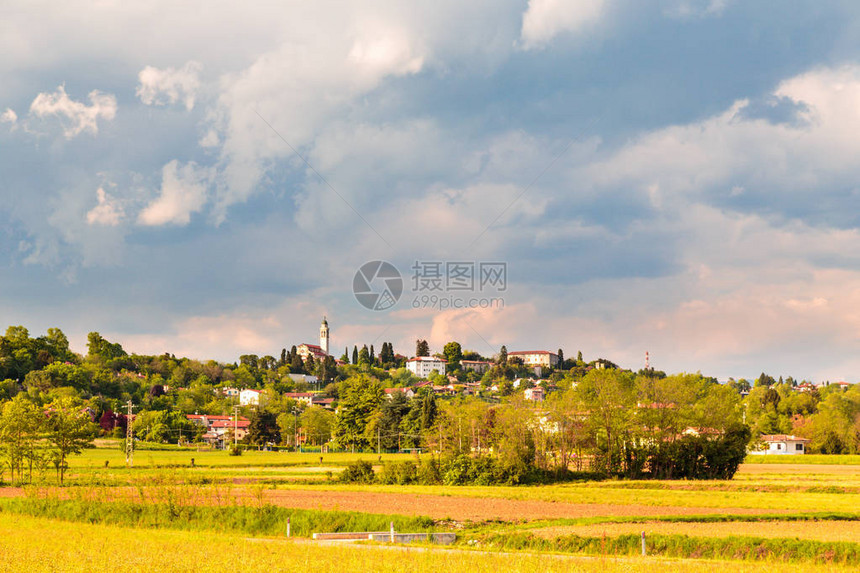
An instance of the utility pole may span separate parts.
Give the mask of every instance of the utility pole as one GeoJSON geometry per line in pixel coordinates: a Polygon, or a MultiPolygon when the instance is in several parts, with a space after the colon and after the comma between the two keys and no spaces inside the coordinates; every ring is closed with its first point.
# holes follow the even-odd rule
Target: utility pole
{"type": "Polygon", "coordinates": [[[377,426],[377,443],[378,441],[377,448],[377,454],[381,454],[381,443],[380,432],[380,428],[381,427],[377,426]]]}
{"type": "Polygon", "coordinates": [[[127,404],[126,435],[126,462],[127,466],[133,466],[133,442],[132,419],[132,401],[128,400],[127,404]]]}
{"type": "Polygon", "coordinates": [[[234,450],[238,449],[238,412],[239,406],[235,405],[233,408],[234,412],[234,450]]]}

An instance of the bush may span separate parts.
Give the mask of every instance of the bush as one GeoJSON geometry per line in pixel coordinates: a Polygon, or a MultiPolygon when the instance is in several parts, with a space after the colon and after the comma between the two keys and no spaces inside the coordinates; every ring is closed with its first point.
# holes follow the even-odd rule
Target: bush
{"type": "Polygon", "coordinates": [[[347,465],[338,477],[338,481],[345,483],[353,483],[370,484],[375,482],[375,474],[370,462],[362,460],[358,460],[347,465]]]}
{"type": "Polygon", "coordinates": [[[229,450],[229,455],[232,456],[241,456],[243,452],[243,451],[240,447],[236,446],[232,446],[229,450]]]}
{"type": "Polygon", "coordinates": [[[379,481],[384,484],[395,484],[400,485],[413,484],[418,481],[418,470],[416,466],[413,462],[406,461],[400,462],[386,463],[383,467],[381,475],[379,477],[379,481]]]}

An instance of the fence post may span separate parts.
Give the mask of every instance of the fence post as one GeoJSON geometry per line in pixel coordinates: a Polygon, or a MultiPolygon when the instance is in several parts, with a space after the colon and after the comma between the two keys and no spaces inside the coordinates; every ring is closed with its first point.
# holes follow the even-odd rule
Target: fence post
{"type": "Polygon", "coordinates": [[[291,526],[290,517],[287,518],[286,534],[287,538],[291,537],[291,526]]]}
{"type": "Polygon", "coordinates": [[[641,554],[643,557],[646,556],[646,536],[645,531],[642,531],[641,536],[641,554]]]}
{"type": "Polygon", "coordinates": [[[392,520],[390,523],[390,542],[394,544],[395,539],[394,534],[395,536],[394,524],[392,520]]]}

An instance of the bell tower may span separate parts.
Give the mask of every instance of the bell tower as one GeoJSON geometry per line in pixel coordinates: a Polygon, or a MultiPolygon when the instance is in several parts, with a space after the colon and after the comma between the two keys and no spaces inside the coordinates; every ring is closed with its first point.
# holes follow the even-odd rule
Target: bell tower
{"type": "Polygon", "coordinates": [[[319,345],[322,351],[327,355],[329,354],[329,341],[330,341],[328,324],[325,315],[321,323],[320,332],[320,343],[319,345]]]}

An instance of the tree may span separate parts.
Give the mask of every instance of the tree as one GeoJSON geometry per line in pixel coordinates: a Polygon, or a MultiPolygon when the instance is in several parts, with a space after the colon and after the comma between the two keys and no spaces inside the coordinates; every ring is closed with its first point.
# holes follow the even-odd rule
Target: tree
{"type": "Polygon", "coordinates": [[[358,351],[357,346],[354,345],[354,347],[352,353],[352,364],[357,365],[358,363],[358,351]]]}
{"type": "Polygon", "coordinates": [[[372,420],[378,414],[378,409],[384,398],[384,393],[378,381],[365,375],[349,377],[344,383],[334,429],[334,436],[339,445],[363,448],[369,446],[371,442],[371,436],[365,434],[372,420]]]}
{"type": "Polygon", "coordinates": [[[280,440],[280,435],[279,428],[275,414],[265,409],[255,408],[249,417],[249,422],[248,433],[245,439],[251,444],[261,446],[269,443],[273,443],[277,444],[280,440]]]}
{"type": "Polygon", "coordinates": [[[498,364],[501,365],[506,365],[508,361],[508,353],[507,349],[505,345],[503,345],[500,350],[499,356],[498,359],[498,364]]]}
{"type": "Polygon", "coordinates": [[[359,366],[366,367],[370,366],[371,362],[370,361],[370,354],[367,345],[364,345],[358,354],[358,360],[357,362],[359,366]]]}
{"type": "Polygon", "coordinates": [[[348,351],[348,347],[346,347],[344,352],[340,359],[344,364],[349,364],[350,362],[348,351]]]}
{"type": "Polygon", "coordinates": [[[97,332],[90,332],[88,335],[88,357],[98,361],[106,361],[127,356],[127,354],[119,343],[111,343],[105,339],[97,332]]]}
{"type": "Polygon", "coordinates": [[[559,348],[557,353],[558,357],[558,361],[559,369],[564,369],[564,356],[563,349],[559,348]]]}
{"type": "Polygon", "coordinates": [[[332,431],[335,421],[335,413],[318,406],[309,406],[301,415],[301,425],[304,429],[307,441],[312,445],[323,445],[332,439],[332,431]]]}
{"type": "Polygon", "coordinates": [[[460,343],[453,341],[444,345],[443,352],[447,361],[447,371],[455,371],[460,369],[460,362],[462,358],[462,349],[460,343]]]}
{"type": "Polygon", "coordinates": [[[69,398],[60,398],[47,405],[47,419],[45,425],[47,438],[52,450],[55,465],[60,485],[63,484],[65,472],[67,466],[66,459],[73,454],[80,454],[82,449],[92,444],[98,428],[92,421],[88,412],[84,410],[80,401],[69,398]]]}
{"type": "Polygon", "coordinates": [[[5,460],[10,470],[13,482],[17,473],[19,480],[23,481],[25,465],[29,470],[29,481],[32,482],[32,473],[34,465],[40,468],[43,457],[43,452],[39,442],[40,433],[44,425],[45,417],[43,412],[21,394],[4,405],[0,417],[0,454],[5,460]]]}
{"type": "Polygon", "coordinates": [[[371,344],[369,352],[369,364],[374,364],[375,362],[375,353],[373,344],[371,344]]]}
{"type": "Polygon", "coordinates": [[[426,340],[418,339],[416,342],[416,356],[419,357],[425,356],[429,356],[430,352],[429,349],[429,345],[426,340]]]}

